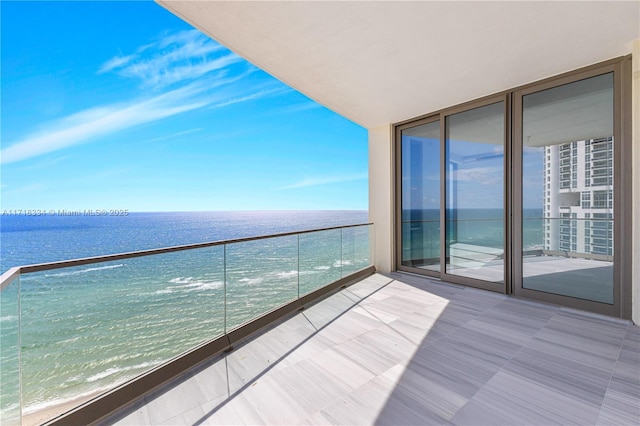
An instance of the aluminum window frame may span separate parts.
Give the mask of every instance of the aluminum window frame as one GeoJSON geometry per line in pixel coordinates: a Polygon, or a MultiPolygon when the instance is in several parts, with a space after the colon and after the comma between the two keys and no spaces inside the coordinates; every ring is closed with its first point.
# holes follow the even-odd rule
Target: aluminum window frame
{"type": "MultiPolygon", "coordinates": [[[[449,282],[510,294],[519,297],[542,301],[627,319],[632,316],[632,234],[624,231],[632,229],[632,199],[633,189],[630,184],[623,187],[622,182],[631,182],[632,166],[631,55],[627,55],[530,83],[394,124],[393,128],[395,164],[395,252],[395,264],[397,270],[423,275],[449,282]],[[614,290],[613,305],[606,304],[532,290],[522,289],[522,168],[522,96],[604,74],[613,72],[614,82],[614,140],[616,144],[614,151],[613,168],[614,254],[614,290]],[[445,225],[446,207],[445,128],[447,116],[493,103],[503,99],[505,103],[505,189],[505,276],[504,285],[460,277],[446,273],[446,232],[445,225]],[[441,268],[440,272],[402,265],[402,250],[401,211],[402,207],[401,130],[436,120],[440,120],[441,165],[440,180],[441,268]]],[[[587,149],[586,155],[592,152],[587,149]]]]}

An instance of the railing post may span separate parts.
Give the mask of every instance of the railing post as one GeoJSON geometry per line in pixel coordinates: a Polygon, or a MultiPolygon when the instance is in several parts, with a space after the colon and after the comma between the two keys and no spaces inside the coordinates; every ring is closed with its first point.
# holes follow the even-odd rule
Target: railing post
{"type": "Polygon", "coordinates": [[[344,228],[341,228],[340,231],[341,238],[340,241],[340,268],[341,278],[345,277],[344,276],[344,247],[343,249],[344,240],[343,238],[344,228]]]}
{"type": "Polygon", "coordinates": [[[223,284],[224,302],[223,313],[224,311],[223,318],[223,326],[224,334],[227,334],[227,323],[228,325],[227,316],[227,244],[223,244],[223,284]]]}
{"type": "Polygon", "coordinates": [[[297,234],[297,294],[298,300],[300,297],[300,234],[297,234]]]}

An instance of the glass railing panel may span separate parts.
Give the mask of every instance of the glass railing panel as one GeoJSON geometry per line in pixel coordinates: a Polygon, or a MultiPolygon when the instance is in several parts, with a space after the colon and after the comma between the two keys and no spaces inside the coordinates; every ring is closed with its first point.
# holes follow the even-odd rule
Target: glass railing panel
{"type": "Polygon", "coordinates": [[[341,229],[330,230],[300,234],[300,249],[299,253],[300,265],[300,295],[306,294],[341,278],[342,267],[341,256],[341,229]]]}
{"type": "Polygon", "coordinates": [[[67,402],[79,402],[136,376],[204,342],[222,334],[224,323],[224,246],[209,247],[59,269],[23,275],[21,284],[23,400],[25,413],[46,410],[67,402]]]}
{"type": "Polygon", "coordinates": [[[543,218],[535,216],[527,216],[527,212],[526,209],[523,213],[522,238],[523,257],[541,254],[544,244],[545,229],[549,223],[543,218]]]}
{"type": "Polygon", "coordinates": [[[351,227],[216,245],[205,248],[171,249],[166,253],[132,257],[123,254],[121,259],[60,268],[42,265],[51,269],[39,272],[25,272],[12,278],[4,278],[0,300],[1,316],[1,424],[42,423],[95,396],[143,373],[203,343],[219,336],[305,294],[370,265],[370,226],[351,227]]]}
{"type": "Polygon", "coordinates": [[[342,276],[344,277],[368,266],[371,264],[370,251],[370,225],[345,228],[342,229],[342,276]]]}
{"type": "Polygon", "coordinates": [[[245,242],[231,243],[226,245],[226,295],[227,331],[243,324],[261,315],[298,297],[298,235],[277,237],[245,242]]]}
{"type": "Polygon", "coordinates": [[[4,283],[0,291],[0,413],[0,425],[21,425],[20,372],[20,327],[19,300],[20,278],[17,276],[4,283]]]}
{"type": "Polygon", "coordinates": [[[613,234],[607,230],[613,224],[613,219],[553,218],[523,218],[523,288],[567,296],[609,304],[613,304],[613,234]]]}

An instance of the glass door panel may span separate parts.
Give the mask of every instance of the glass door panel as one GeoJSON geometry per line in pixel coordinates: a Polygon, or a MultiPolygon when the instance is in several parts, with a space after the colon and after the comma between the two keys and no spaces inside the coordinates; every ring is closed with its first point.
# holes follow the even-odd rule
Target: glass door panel
{"type": "Polygon", "coordinates": [[[504,267],[505,242],[504,229],[504,196],[505,192],[504,167],[504,147],[505,133],[504,102],[499,102],[447,116],[445,124],[446,130],[445,148],[446,180],[446,273],[489,282],[504,283],[505,276],[504,267]]]}
{"type": "Polygon", "coordinates": [[[614,150],[613,131],[613,111],[614,85],[613,72],[522,96],[522,288],[609,304],[613,304],[613,156],[614,150]]]}
{"type": "Polygon", "coordinates": [[[439,272],[440,268],[440,121],[435,121],[402,130],[401,135],[402,204],[401,211],[402,257],[401,261],[403,265],[439,272]]]}

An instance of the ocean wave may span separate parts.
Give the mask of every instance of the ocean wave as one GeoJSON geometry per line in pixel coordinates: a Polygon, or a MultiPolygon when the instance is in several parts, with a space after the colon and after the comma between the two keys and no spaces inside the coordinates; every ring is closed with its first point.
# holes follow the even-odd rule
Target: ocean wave
{"type": "Polygon", "coordinates": [[[124,267],[126,264],[118,264],[116,265],[110,265],[106,266],[89,268],[75,271],[67,272],[63,272],[51,274],[46,274],[45,277],[57,277],[70,276],[87,273],[92,272],[117,268],[124,267]]]}
{"type": "Polygon", "coordinates": [[[221,287],[225,284],[222,282],[214,281],[216,282],[197,282],[186,285],[181,288],[186,288],[200,290],[209,290],[216,289],[221,287]]]}
{"type": "Polygon", "coordinates": [[[280,278],[288,278],[296,276],[298,273],[298,271],[292,270],[293,271],[289,271],[279,272],[275,274],[280,278]]]}
{"type": "Polygon", "coordinates": [[[251,285],[259,284],[263,282],[264,279],[261,277],[257,277],[259,278],[243,278],[238,281],[241,282],[251,285]]]}
{"type": "Polygon", "coordinates": [[[220,281],[214,281],[210,282],[202,281],[198,281],[193,277],[180,277],[169,280],[170,283],[177,284],[182,284],[177,286],[170,286],[164,289],[152,293],[157,295],[166,294],[171,294],[177,292],[204,291],[207,290],[214,290],[223,287],[224,283],[220,281]]]}
{"type": "Polygon", "coordinates": [[[193,282],[194,278],[195,277],[178,277],[170,280],[169,282],[176,284],[188,284],[193,282]]]}
{"type": "Polygon", "coordinates": [[[0,317],[0,322],[18,321],[18,316],[12,315],[8,315],[10,316],[6,316],[0,317]]]}
{"type": "Polygon", "coordinates": [[[316,270],[327,270],[331,269],[331,266],[318,266],[313,268],[316,270]]]}
{"type": "Polygon", "coordinates": [[[156,365],[161,361],[157,361],[153,362],[146,362],[139,364],[131,366],[123,367],[113,367],[101,372],[87,378],[86,381],[88,383],[94,382],[120,373],[134,370],[147,369],[156,365]]]}
{"type": "Polygon", "coordinates": [[[336,261],[332,266],[337,268],[343,266],[352,265],[352,262],[349,260],[344,260],[340,261],[336,261]]]}

